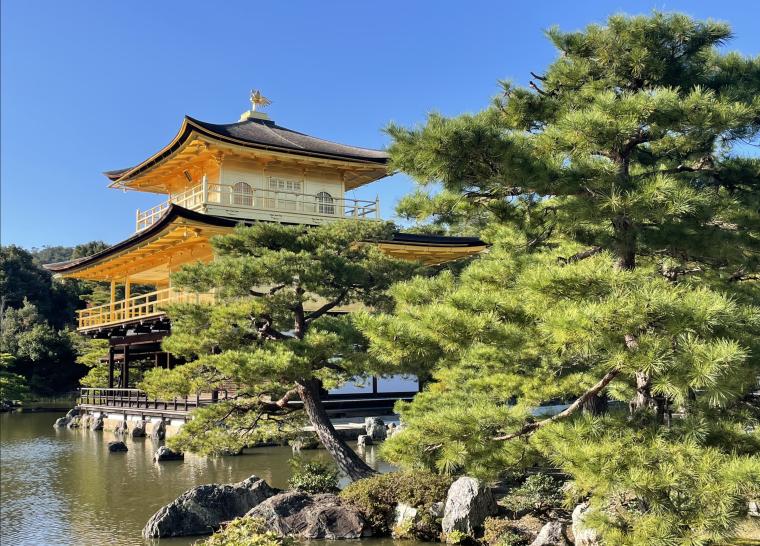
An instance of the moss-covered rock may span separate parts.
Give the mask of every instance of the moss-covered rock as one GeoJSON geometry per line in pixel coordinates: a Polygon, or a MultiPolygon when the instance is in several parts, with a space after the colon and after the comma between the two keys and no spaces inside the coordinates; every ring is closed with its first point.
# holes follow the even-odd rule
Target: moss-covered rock
{"type": "Polygon", "coordinates": [[[274,532],[266,530],[262,521],[256,518],[248,517],[242,517],[234,520],[227,524],[219,531],[203,542],[202,541],[201,546],[293,546],[296,544],[294,540],[288,537],[283,537],[274,532]]]}
{"type": "Polygon", "coordinates": [[[439,517],[436,516],[435,504],[444,501],[451,482],[450,478],[426,472],[394,472],[396,473],[381,474],[354,482],[345,488],[340,494],[341,498],[357,507],[364,515],[376,534],[389,534],[393,529],[396,517],[396,506],[401,503],[416,509],[418,514],[412,527],[404,533],[419,538],[436,538],[440,531],[439,517]]]}

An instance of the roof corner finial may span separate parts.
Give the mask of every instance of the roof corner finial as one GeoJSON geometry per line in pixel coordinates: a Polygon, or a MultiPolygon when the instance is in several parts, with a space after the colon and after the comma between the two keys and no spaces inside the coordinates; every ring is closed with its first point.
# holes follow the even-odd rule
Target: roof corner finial
{"type": "Polygon", "coordinates": [[[259,90],[251,90],[249,99],[251,103],[251,111],[254,112],[257,110],[257,106],[263,108],[271,104],[270,100],[263,96],[259,90]]]}
{"type": "Polygon", "coordinates": [[[268,114],[258,111],[259,108],[263,109],[265,107],[271,104],[270,100],[262,95],[262,93],[258,90],[251,90],[249,98],[251,105],[251,109],[243,113],[240,118],[240,122],[252,119],[252,118],[264,120],[269,120],[268,114]]]}

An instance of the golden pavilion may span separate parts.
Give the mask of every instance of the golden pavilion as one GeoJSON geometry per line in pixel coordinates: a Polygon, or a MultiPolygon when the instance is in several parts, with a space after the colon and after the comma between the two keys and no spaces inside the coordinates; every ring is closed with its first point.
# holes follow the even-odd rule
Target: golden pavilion
{"type": "MultiPolygon", "coordinates": [[[[169,302],[198,301],[213,304],[213,294],[186,294],[171,288],[171,274],[189,262],[213,260],[210,238],[230,231],[239,223],[265,222],[316,225],[343,219],[380,219],[379,199],[365,200],[348,197],[348,191],[388,177],[388,155],[382,151],[331,142],[278,125],[260,109],[270,102],[258,92],[251,92],[251,107],[235,123],[213,124],[185,116],[175,137],[156,153],[131,167],[105,172],[110,188],[164,195],[164,201],[147,210],[136,211],[134,235],[94,255],[66,262],[45,265],[59,277],[111,283],[111,300],[105,304],[78,311],[78,331],[110,340],[109,361],[112,379],[114,364],[121,364],[119,388],[128,389],[130,362],[154,361],[155,365],[173,365],[173,357],[161,351],[160,340],[170,332],[171,324],[164,310],[169,302]],[[132,293],[134,284],[142,287],[139,296],[132,293]],[[118,287],[123,287],[124,298],[117,299],[118,287]],[[153,290],[144,293],[146,284],[153,290]]],[[[398,233],[390,240],[373,242],[389,255],[436,265],[478,253],[486,248],[478,238],[434,236],[398,233]]]]}

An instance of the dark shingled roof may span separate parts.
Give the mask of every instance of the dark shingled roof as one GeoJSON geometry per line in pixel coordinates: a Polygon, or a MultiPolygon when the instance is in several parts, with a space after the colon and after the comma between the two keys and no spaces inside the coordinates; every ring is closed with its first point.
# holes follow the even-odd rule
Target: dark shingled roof
{"type": "Polygon", "coordinates": [[[176,151],[187,139],[193,131],[220,141],[257,148],[309,156],[377,164],[382,166],[387,164],[389,155],[383,151],[346,145],[321,139],[280,126],[270,120],[252,118],[231,124],[213,124],[185,116],[181,130],[173,142],[152,158],[131,168],[108,171],[104,173],[110,180],[115,181],[131,171],[130,178],[176,151]]]}
{"type": "Polygon", "coordinates": [[[228,124],[213,124],[189,118],[187,118],[212,133],[225,136],[258,145],[289,149],[294,151],[309,152],[350,159],[379,163],[384,165],[388,159],[388,154],[382,151],[346,145],[325,140],[307,135],[278,125],[274,121],[251,118],[245,121],[228,124]]]}
{"type": "MultiPolygon", "coordinates": [[[[232,227],[240,223],[246,223],[238,220],[200,213],[172,204],[156,223],[124,240],[93,255],[64,262],[45,264],[44,268],[55,273],[68,273],[119,252],[148,239],[160,231],[174,220],[180,218],[201,222],[214,226],[232,227]]],[[[391,240],[375,241],[382,243],[392,243],[425,246],[454,247],[466,247],[485,246],[486,244],[477,237],[456,237],[396,232],[391,240]]]]}
{"type": "Polygon", "coordinates": [[[446,246],[451,247],[455,246],[464,247],[484,246],[487,245],[483,241],[476,237],[469,237],[449,236],[407,233],[399,232],[395,233],[391,241],[384,241],[382,242],[397,243],[424,246],[446,246]]]}
{"type": "Polygon", "coordinates": [[[221,217],[209,215],[189,210],[172,203],[159,220],[147,228],[120,242],[115,244],[92,255],[63,262],[52,263],[42,265],[46,269],[58,273],[67,273],[116,253],[148,239],[176,219],[181,218],[205,223],[209,225],[227,227],[234,227],[239,221],[221,217]]]}

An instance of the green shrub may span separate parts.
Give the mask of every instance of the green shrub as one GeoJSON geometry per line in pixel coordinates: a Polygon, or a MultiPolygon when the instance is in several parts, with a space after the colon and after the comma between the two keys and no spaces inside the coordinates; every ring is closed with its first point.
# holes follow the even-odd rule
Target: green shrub
{"type": "Polygon", "coordinates": [[[345,488],[340,494],[343,499],[357,507],[363,514],[376,532],[383,534],[389,533],[393,523],[396,505],[401,502],[419,509],[420,518],[419,527],[413,534],[418,537],[424,528],[434,523],[430,510],[434,503],[444,501],[452,479],[447,477],[421,471],[419,472],[397,472],[378,475],[354,482],[345,488]]]}
{"type": "Polygon", "coordinates": [[[200,544],[202,546],[295,546],[296,542],[292,539],[287,537],[282,537],[271,531],[266,530],[263,523],[260,519],[247,517],[243,517],[234,520],[227,524],[222,529],[200,544]]]}
{"type": "Polygon", "coordinates": [[[484,531],[483,542],[490,546],[520,546],[528,542],[525,535],[521,533],[516,529],[514,520],[509,520],[500,518],[490,517],[484,521],[484,531]]]}
{"type": "Polygon", "coordinates": [[[515,512],[545,512],[553,508],[560,508],[563,502],[562,481],[546,474],[532,474],[521,485],[511,490],[504,498],[502,503],[506,508],[515,512]]]}
{"type": "Polygon", "coordinates": [[[334,493],[338,491],[338,484],[339,478],[337,469],[333,465],[317,461],[305,461],[299,457],[295,457],[289,460],[292,472],[288,484],[290,488],[297,489],[311,494],[326,493],[334,493]]]}
{"type": "Polygon", "coordinates": [[[462,544],[469,540],[471,537],[465,533],[458,530],[454,530],[445,537],[448,544],[453,544],[455,545],[462,544]]]}

